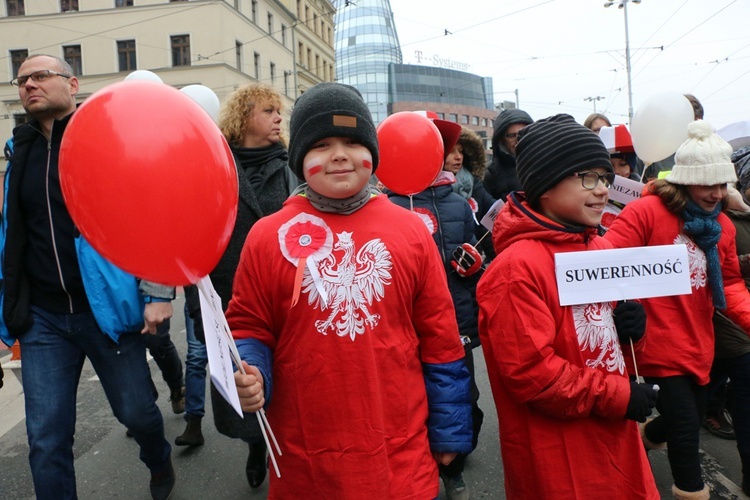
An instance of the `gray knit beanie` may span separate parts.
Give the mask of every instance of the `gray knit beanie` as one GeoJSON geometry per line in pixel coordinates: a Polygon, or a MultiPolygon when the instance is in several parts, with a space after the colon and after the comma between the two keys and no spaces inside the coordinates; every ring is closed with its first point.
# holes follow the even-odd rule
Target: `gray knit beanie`
{"type": "Polygon", "coordinates": [[[595,133],[575,121],[571,115],[559,114],[535,122],[523,128],[519,134],[519,142],[516,147],[516,163],[517,173],[525,192],[527,200],[533,205],[539,200],[540,196],[553,187],[566,177],[578,172],[600,167],[613,172],[609,153],[600,139],[595,133]]]}
{"type": "Polygon", "coordinates": [[[289,165],[291,169],[300,179],[304,180],[303,169],[303,161],[305,156],[315,142],[328,137],[344,137],[353,139],[365,146],[371,152],[373,160],[373,173],[378,165],[379,158],[377,136],[371,114],[360,93],[356,88],[343,84],[326,82],[317,84],[308,90],[297,99],[291,113],[290,122],[289,165]]]}

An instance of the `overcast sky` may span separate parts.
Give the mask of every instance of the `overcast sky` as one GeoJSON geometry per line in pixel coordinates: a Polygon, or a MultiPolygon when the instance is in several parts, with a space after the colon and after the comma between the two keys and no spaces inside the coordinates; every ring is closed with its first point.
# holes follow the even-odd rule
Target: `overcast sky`
{"type": "MultiPolygon", "coordinates": [[[[608,9],[602,0],[390,0],[403,53],[404,63],[417,64],[416,50],[429,59],[432,55],[469,65],[468,72],[493,78],[495,101],[514,100],[517,88],[520,106],[536,119],[562,112],[572,114],[580,123],[595,110],[604,113],[615,123],[627,123],[628,101],[625,50],[625,17],[618,0],[608,9]]],[[[750,117],[750,0],[643,0],[638,4],[629,1],[627,8],[630,41],[633,108],[637,113],[639,104],[655,94],[666,91],[695,94],[705,107],[705,119],[718,128],[750,117]]]]}

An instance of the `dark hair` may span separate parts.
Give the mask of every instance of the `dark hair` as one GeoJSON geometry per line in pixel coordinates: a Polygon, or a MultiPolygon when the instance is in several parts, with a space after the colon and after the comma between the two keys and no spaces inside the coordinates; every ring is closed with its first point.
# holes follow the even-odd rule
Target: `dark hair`
{"type": "MultiPolygon", "coordinates": [[[[685,185],[674,184],[669,182],[665,179],[657,179],[647,184],[649,193],[658,195],[669,211],[681,218],[689,200],[690,196],[685,185]]],[[[722,209],[726,208],[728,203],[727,196],[721,200],[722,209]]]]}
{"type": "Polygon", "coordinates": [[[704,115],[704,110],[702,105],[698,99],[694,95],[690,94],[683,94],[688,100],[693,108],[694,112],[694,119],[696,120],[703,119],[704,115]]]}

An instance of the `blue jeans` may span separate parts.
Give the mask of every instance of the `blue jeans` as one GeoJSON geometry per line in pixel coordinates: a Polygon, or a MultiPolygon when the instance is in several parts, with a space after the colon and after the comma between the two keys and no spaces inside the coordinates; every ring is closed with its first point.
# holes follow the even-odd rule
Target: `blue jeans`
{"type": "Polygon", "coordinates": [[[161,372],[163,378],[171,392],[180,392],[184,384],[183,370],[182,363],[176,348],[171,339],[170,332],[170,322],[168,319],[157,326],[157,332],[155,335],[143,334],[146,346],[161,372]]]}
{"type": "Polygon", "coordinates": [[[131,431],[140,448],[140,458],[151,471],[161,471],[170,457],[171,448],[164,435],[163,421],[152,391],[143,337],[137,332],[121,335],[118,344],[102,333],[91,313],[63,314],[53,313],[32,305],[31,311],[34,322],[31,328],[18,338],[23,352],[22,381],[25,398],[26,422],[30,451],[29,458],[37,500],[77,498],[74,465],[73,447],[76,419],[76,401],[77,389],[85,358],[89,359],[98,376],[116,418],[131,431]]]}
{"type": "Polygon", "coordinates": [[[185,320],[188,348],[186,360],[185,389],[185,415],[186,419],[190,415],[203,417],[205,413],[206,374],[206,368],[208,360],[206,346],[195,337],[194,323],[192,319],[188,314],[187,305],[185,305],[185,320]]]}

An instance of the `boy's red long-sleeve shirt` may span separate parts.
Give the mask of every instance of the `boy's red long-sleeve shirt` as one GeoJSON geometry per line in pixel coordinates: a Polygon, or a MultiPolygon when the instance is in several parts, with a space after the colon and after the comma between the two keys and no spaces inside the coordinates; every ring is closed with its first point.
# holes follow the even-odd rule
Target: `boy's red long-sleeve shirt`
{"type": "Polygon", "coordinates": [[[271,477],[270,498],[330,498],[353,499],[390,498],[435,498],[438,494],[438,470],[430,449],[427,430],[428,406],[422,363],[449,363],[462,360],[464,355],[441,261],[432,238],[419,218],[392,203],[382,194],[349,216],[317,212],[303,196],[290,197],[282,210],[257,222],[248,236],[234,282],[233,297],[225,314],[235,339],[253,338],[273,350],[273,389],[267,415],[284,454],[278,458],[282,478],[271,477]],[[287,234],[279,228],[302,213],[316,215],[330,230],[333,242],[329,260],[318,266],[323,281],[328,281],[328,307],[322,308],[309,273],[303,280],[298,304],[291,308],[295,269],[279,249],[287,234]],[[357,281],[354,287],[343,286],[357,281]]]}

